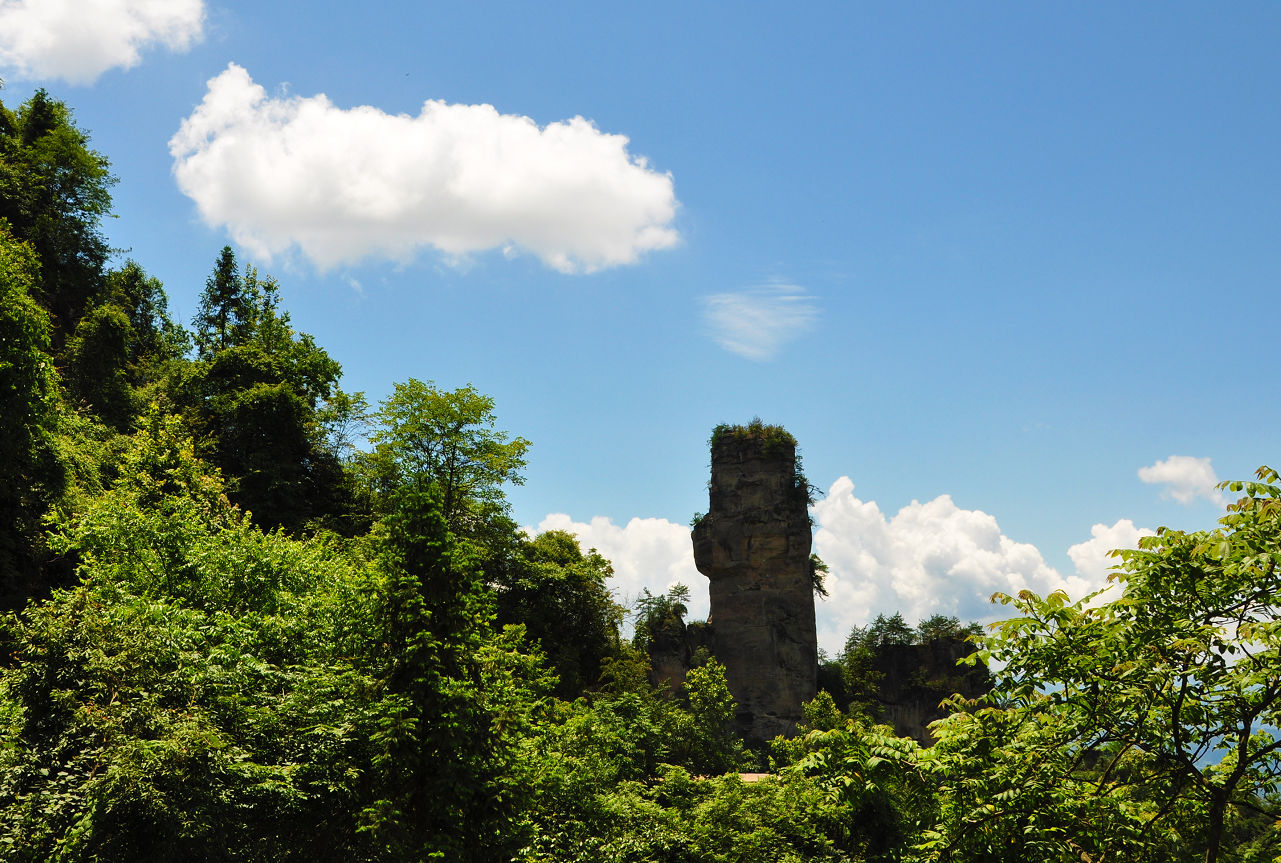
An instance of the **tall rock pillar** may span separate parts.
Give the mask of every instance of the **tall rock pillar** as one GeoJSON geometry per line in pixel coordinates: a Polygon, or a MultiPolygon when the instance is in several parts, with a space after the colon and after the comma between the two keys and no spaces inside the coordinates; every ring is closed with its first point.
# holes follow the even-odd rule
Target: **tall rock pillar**
{"type": "Polygon", "coordinates": [[[716,657],[725,666],[728,683],[737,705],[736,725],[748,738],[763,742],[779,734],[791,735],[803,717],[801,705],[816,695],[817,651],[813,584],[810,559],[812,535],[808,514],[809,486],[797,470],[796,440],[782,428],[754,422],[748,426],[719,426],[712,435],[709,512],[695,524],[692,534],[696,566],[710,581],[711,622],[716,634],[716,657]]]}

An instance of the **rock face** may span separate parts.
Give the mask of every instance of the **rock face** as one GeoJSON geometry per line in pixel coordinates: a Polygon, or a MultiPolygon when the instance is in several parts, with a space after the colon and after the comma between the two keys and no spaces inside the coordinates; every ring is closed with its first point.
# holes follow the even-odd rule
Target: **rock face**
{"type": "Polygon", "coordinates": [[[927,727],[929,723],[945,717],[948,713],[939,707],[940,702],[956,693],[971,700],[993,689],[988,669],[981,663],[972,668],[957,665],[957,661],[977,650],[973,644],[958,638],[945,638],[925,644],[885,645],[876,649],[875,669],[881,674],[879,700],[882,706],[882,720],[895,728],[895,734],[901,737],[912,737],[923,746],[931,746],[934,742],[927,727]]]}
{"type": "Polygon", "coordinates": [[[675,624],[655,635],[647,646],[651,666],[650,681],[654,686],[665,687],[674,692],[680,689],[691,666],[692,652],[688,643],[686,623],[679,619],[675,624]]]}
{"type": "Polygon", "coordinates": [[[647,647],[651,665],[650,682],[655,686],[677,692],[683,687],[686,676],[690,670],[703,664],[715,654],[716,645],[714,631],[707,622],[696,621],[686,625],[682,619],[679,623],[666,629],[651,640],[647,647]]]}
{"type": "Polygon", "coordinates": [[[777,735],[791,735],[803,719],[802,704],[816,695],[817,647],[810,553],[812,536],[808,512],[808,488],[796,468],[795,440],[781,429],[755,423],[746,427],[719,428],[713,437],[709,510],[692,531],[696,568],[710,580],[711,622],[715,633],[715,656],[725,666],[728,684],[737,704],[736,726],[750,740],[767,741],[777,735]]]}

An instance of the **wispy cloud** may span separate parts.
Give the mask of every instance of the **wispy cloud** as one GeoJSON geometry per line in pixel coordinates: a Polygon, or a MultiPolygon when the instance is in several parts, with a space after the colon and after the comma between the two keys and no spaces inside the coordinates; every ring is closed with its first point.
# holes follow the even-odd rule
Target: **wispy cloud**
{"type": "Polygon", "coordinates": [[[1211,465],[1211,459],[1173,455],[1164,461],[1158,460],[1154,465],[1138,469],[1138,476],[1145,483],[1166,485],[1161,497],[1171,498],[1186,505],[1192,503],[1198,496],[1220,505],[1224,502],[1223,496],[1215,487],[1219,481],[1211,465]]]}
{"type": "Polygon", "coordinates": [[[180,52],[201,39],[205,11],[202,0],[0,0],[0,67],[17,79],[62,79],[73,84],[91,83],[110,68],[131,68],[141,61],[141,50],[158,43],[180,52]]]}
{"type": "Polygon", "coordinates": [[[810,329],[817,317],[818,309],[813,299],[800,286],[778,283],[742,291],[716,294],[704,298],[706,318],[711,328],[714,340],[722,347],[749,359],[763,361],[773,358],[783,345],[810,329]]]}

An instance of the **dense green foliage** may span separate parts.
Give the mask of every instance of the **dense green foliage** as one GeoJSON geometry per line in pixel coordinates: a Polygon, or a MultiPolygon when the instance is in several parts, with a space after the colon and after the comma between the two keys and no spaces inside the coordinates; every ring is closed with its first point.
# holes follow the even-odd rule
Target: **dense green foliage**
{"type": "Polygon", "coordinates": [[[200,455],[222,470],[228,481],[228,497],[250,513],[257,524],[267,528],[281,527],[295,533],[314,522],[340,528],[346,509],[344,499],[348,491],[340,460],[328,432],[328,423],[339,420],[349,402],[337,387],[342,368],[308,335],[293,331],[288,314],[280,311],[278,285],[269,277],[260,279],[252,266],[239,271],[231,248],[223,249],[202,295],[194,337],[198,357],[172,372],[168,393],[197,439],[200,455]]]}
{"type": "Polygon", "coordinates": [[[87,307],[102,292],[110,250],[100,230],[101,221],[110,211],[110,188],[114,183],[106,158],[87,147],[88,136],[75,126],[68,108],[41,89],[15,112],[0,105],[0,217],[16,237],[30,244],[40,259],[41,268],[33,295],[52,316],[52,346],[57,354],[76,328],[87,307]]]}
{"type": "MultiPolygon", "coordinates": [[[[1281,855],[1281,738],[1281,477],[1265,468],[1214,531],[1162,531],[1119,556],[1117,595],[1071,603],[1065,595],[1002,597],[1019,615],[987,632],[940,615],[911,627],[897,614],[853,630],[839,656],[819,659],[819,689],[796,736],[752,750],[731,731],[735,708],[724,668],[705,646],[692,657],[682,687],[651,686],[649,650],[709,626],[684,620],[690,592],[683,584],[623,608],[611,593],[611,562],[562,531],[527,536],[510,517],[505,487],[520,483],[531,443],[498,430],[495,402],[470,385],[452,391],[410,378],[372,411],[361,394],[341,391],[341,368],[310,336],[293,330],[277,282],[220,251],[190,330],[169,318],[164,287],[131,260],[115,268],[100,227],[114,179],[65,106],[41,91],[14,112],[0,106],[0,602],[0,861],[82,861],[663,861],[1257,861],[1281,855]],[[952,697],[927,749],[877,723],[878,654],[963,638],[980,648],[966,662],[999,661],[996,690],[979,700],[952,697]]],[[[713,446],[744,436],[794,452],[793,437],[758,421],[714,430],[713,446]]],[[[827,568],[811,559],[816,592],[827,568]]],[[[798,463],[797,495],[811,499],[798,463]]]]}
{"type": "Polygon", "coordinates": [[[593,550],[584,553],[574,535],[561,531],[547,531],[528,541],[516,536],[515,550],[492,561],[488,569],[498,625],[522,625],[529,640],[539,646],[559,679],[554,691],[561,698],[571,698],[599,684],[605,661],[620,654],[624,610],[613,600],[607,580],[612,574],[611,563],[593,550]]]}

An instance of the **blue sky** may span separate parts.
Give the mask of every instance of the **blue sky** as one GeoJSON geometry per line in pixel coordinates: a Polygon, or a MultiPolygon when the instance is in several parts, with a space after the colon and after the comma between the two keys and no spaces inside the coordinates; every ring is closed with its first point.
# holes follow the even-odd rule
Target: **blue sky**
{"type": "MultiPolygon", "coordinates": [[[[1278,462],[1275,366],[1266,347],[1267,322],[1277,315],[1280,9],[1270,4],[648,4],[225,3],[178,0],[158,36],[111,50],[113,18],[95,24],[95,52],[76,48],[58,0],[0,0],[1,97],[12,107],[39,85],[67,101],[121,180],[105,231],[164,283],[176,310],[189,317],[220,246],[235,236],[234,246],[278,279],[299,329],[313,333],[345,369],[344,388],[365,390],[372,400],[411,375],[451,387],[471,382],[497,399],[502,426],[533,441],[527,484],[510,495],[523,524],[564,513],[574,524],[605,516],[621,527],[635,517],[681,524],[706,505],[707,440],[712,425],[759,416],[795,433],[811,480],[826,490],[843,476],[886,517],[944,496],[999,523],[999,535],[1037,548],[1046,565],[1068,578],[1078,564],[1067,549],[1091,539],[1093,525],[1207,527],[1221,507],[1196,485],[1278,462]],[[528,187],[534,215],[509,208],[477,228],[463,253],[433,246],[434,228],[411,228],[391,257],[373,238],[336,263],[335,238],[357,217],[308,203],[296,189],[233,189],[232,158],[181,184],[169,143],[232,63],[264,90],[262,105],[285,112],[324,93],[331,105],[317,111],[314,166],[407,158],[425,100],[494,110],[461,110],[461,146],[485,149],[489,138],[524,128],[531,169],[586,174],[656,232],[620,252],[603,250],[605,223],[555,182],[528,187]],[[337,131],[360,105],[402,119],[387,134],[337,131]],[[593,123],[565,152],[549,147],[547,125],[580,117],[593,123]],[[14,35],[21,27],[65,39],[69,47],[33,49],[14,35]],[[628,137],[598,174],[585,148],[628,137]],[[1162,476],[1176,486],[1139,479],[1138,470],[1179,455],[1162,476]],[[220,201],[222,221],[202,218],[201,202],[220,201]],[[270,257],[244,237],[276,237],[270,257]],[[321,239],[288,244],[304,223],[321,239]]],[[[852,585],[880,578],[876,591],[850,590],[839,625],[904,606],[926,609],[895,577],[893,555],[879,557],[880,575],[847,571],[852,585]]],[[[833,528],[830,553],[872,547],[833,528]]],[[[917,554],[910,565],[942,578],[939,560],[917,554]]],[[[109,6],[123,34],[131,0],[109,6]]],[[[926,533],[904,533],[895,541],[928,546],[926,533]]],[[[387,196],[418,194],[409,178],[387,196]]],[[[661,584],[643,571],[625,585],[661,584]]]]}

